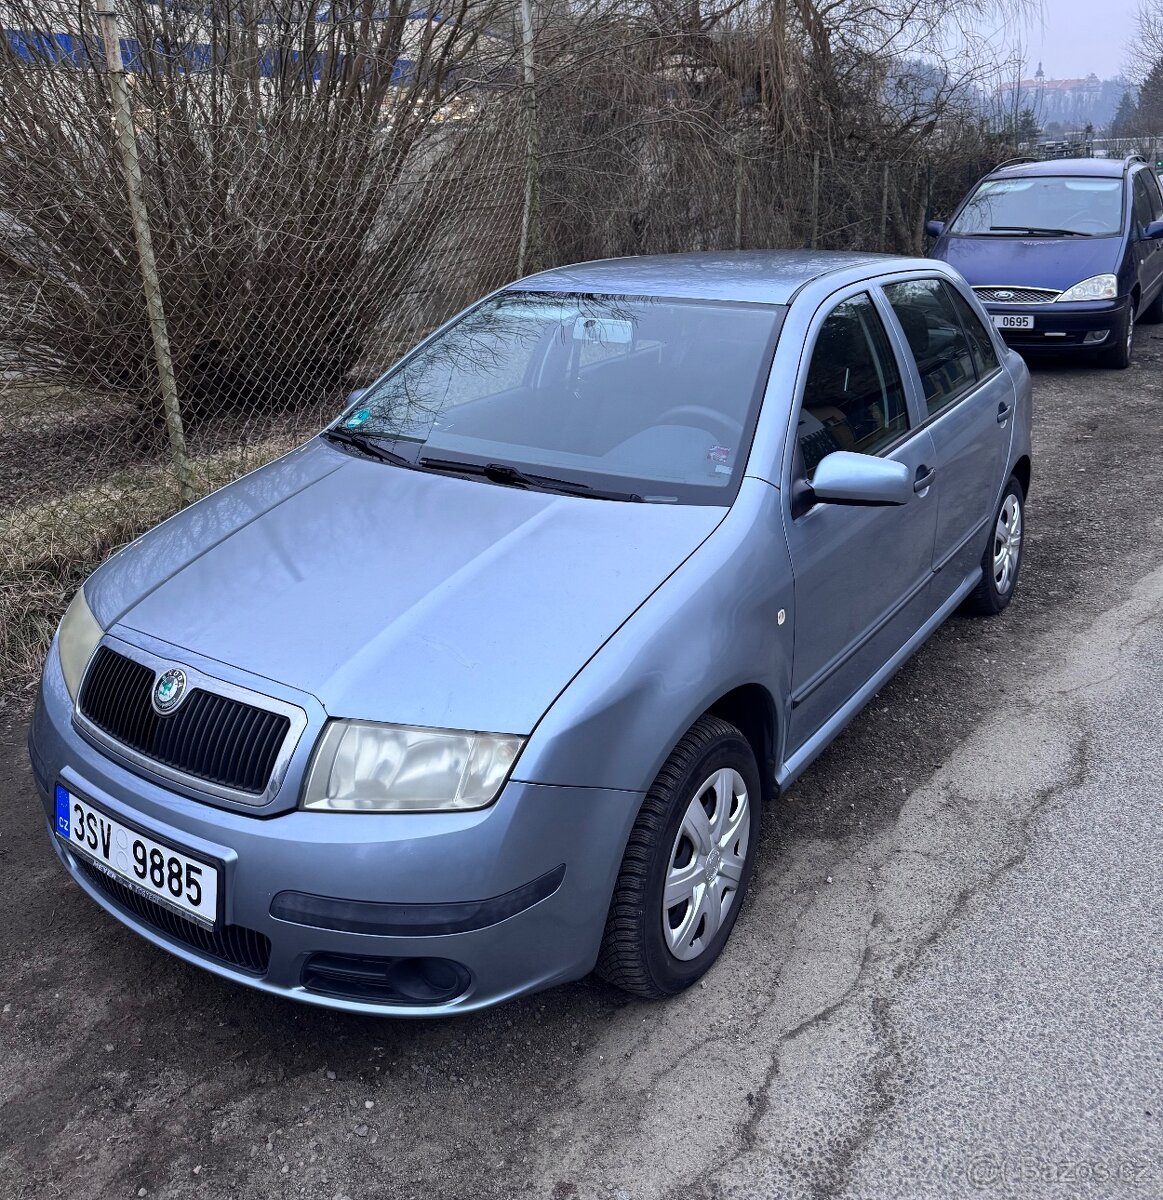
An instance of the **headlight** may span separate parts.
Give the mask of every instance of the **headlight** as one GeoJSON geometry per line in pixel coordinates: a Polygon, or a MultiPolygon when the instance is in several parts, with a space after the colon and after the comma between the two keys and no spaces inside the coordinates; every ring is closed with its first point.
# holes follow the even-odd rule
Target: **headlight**
{"type": "Polygon", "coordinates": [[[61,621],[58,632],[58,650],[62,672],[70,696],[75,703],[83,672],[104,632],[88,607],[82,587],[76,592],[61,621]]]}
{"type": "Polygon", "coordinates": [[[1117,277],[1113,274],[1102,274],[1087,279],[1071,287],[1056,298],[1056,302],[1103,300],[1117,298],[1117,277]]]}
{"type": "Polygon", "coordinates": [[[463,811],[485,807],[497,797],[526,739],[515,736],[416,728],[350,721],[333,721],[326,727],[315,754],[302,800],[302,808],[327,811],[400,812],[463,811]]]}

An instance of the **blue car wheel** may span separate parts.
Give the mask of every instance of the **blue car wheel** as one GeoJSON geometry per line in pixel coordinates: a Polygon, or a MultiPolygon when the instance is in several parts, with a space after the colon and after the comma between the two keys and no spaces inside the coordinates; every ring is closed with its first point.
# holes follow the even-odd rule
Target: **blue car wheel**
{"type": "Polygon", "coordinates": [[[1122,326],[1115,331],[1115,342],[1101,354],[1101,361],[1105,366],[1115,369],[1126,369],[1130,364],[1132,357],[1134,333],[1134,313],[1132,307],[1128,307],[1122,326]]]}

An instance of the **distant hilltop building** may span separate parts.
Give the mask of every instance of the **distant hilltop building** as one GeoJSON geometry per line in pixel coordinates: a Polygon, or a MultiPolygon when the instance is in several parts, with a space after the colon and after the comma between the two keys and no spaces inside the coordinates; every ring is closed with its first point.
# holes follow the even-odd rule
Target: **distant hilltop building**
{"type": "Polygon", "coordinates": [[[1033,77],[1001,85],[998,90],[999,98],[1008,110],[1031,108],[1041,125],[1057,122],[1068,127],[1083,127],[1088,123],[1098,127],[1107,124],[1113,117],[1121,97],[1128,85],[1125,79],[1101,80],[1092,72],[1084,78],[1052,79],[1047,77],[1040,61],[1033,77]]]}

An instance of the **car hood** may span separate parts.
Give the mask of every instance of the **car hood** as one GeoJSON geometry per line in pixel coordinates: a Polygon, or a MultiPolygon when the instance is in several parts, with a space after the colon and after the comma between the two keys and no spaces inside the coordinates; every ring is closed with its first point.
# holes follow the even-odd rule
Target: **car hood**
{"type": "Polygon", "coordinates": [[[315,696],[331,715],[436,727],[527,734],[571,678],[648,596],[697,548],[725,515],[724,508],[614,502],[559,496],[407,470],[359,459],[316,441],[180,513],[115,556],[85,586],[96,619],[133,641],[132,631],[315,696]]]}
{"type": "Polygon", "coordinates": [[[1064,290],[1094,275],[1117,272],[1122,241],[1119,237],[1053,239],[1038,239],[983,236],[979,237],[942,237],[934,248],[932,255],[956,267],[972,286],[1026,286],[1064,290]]]}

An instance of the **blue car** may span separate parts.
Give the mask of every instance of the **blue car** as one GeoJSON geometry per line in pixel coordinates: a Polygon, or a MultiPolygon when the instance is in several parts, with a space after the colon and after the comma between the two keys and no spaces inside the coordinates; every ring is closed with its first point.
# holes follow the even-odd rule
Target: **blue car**
{"type": "Polygon", "coordinates": [[[949,222],[929,221],[928,232],[937,239],[930,254],[956,268],[969,281],[1006,343],[1024,354],[1052,351],[1096,357],[1110,367],[1125,368],[1131,363],[1135,321],[1163,322],[1163,195],[1157,175],[1138,155],[1123,160],[1065,159],[1004,165],[985,176],[964,199],[949,222]]]}
{"type": "Polygon", "coordinates": [[[593,971],[639,997],[668,997],[699,979],[725,947],[753,871],[763,803],[788,787],[918,647],[960,606],[991,615],[1007,607],[1019,578],[1031,467],[1030,379],[956,271],[927,260],[792,251],[607,260],[535,274],[483,299],[418,345],[315,439],[171,518],[115,555],[88,578],[64,616],[45,665],[29,745],[52,848],[71,878],[97,904],[156,945],[227,978],[271,993],[344,1009],[412,1016],[463,1013],[593,971]]]}

